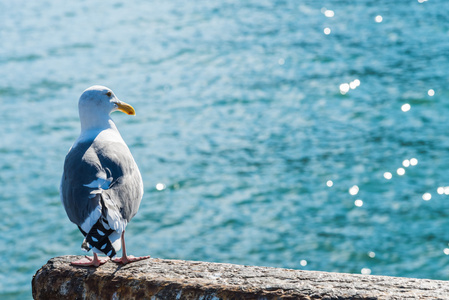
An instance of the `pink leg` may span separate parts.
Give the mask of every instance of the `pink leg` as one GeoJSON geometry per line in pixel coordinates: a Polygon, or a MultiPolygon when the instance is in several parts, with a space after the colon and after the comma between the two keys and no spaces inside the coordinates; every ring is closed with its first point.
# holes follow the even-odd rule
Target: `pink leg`
{"type": "Polygon", "coordinates": [[[102,257],[100,258],[95,252],[93,258],[86,256],[83,258],[79,260],[71,262],[72,265],[79,266],[91,266],[98,267],[103,264],[107,262],[109,259],[109,257],[102,257]]]}
{"type": "Polygon", "coordinates": [[[150,256],[135,257],[131,255],[129,256],[127,256],[126,251],[124,235],[125,232],[123,230],[121,238],[122,248],[122,257],[120,258],[114,258],[113,260],[114,262],[124,264],[124,265],[129,263],[138,261],[150,258],[150,256]]]}

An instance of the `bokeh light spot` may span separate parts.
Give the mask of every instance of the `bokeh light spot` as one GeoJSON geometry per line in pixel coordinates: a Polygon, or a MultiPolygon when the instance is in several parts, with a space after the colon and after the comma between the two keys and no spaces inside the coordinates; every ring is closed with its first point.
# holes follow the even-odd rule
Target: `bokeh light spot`
{"type": "Polygon", "coordinates": [[[359,187],[356,185],[352,186],[349,190],[349,192],[351,195],[355,195],[358,194],[359,190],[359,187]]]}
{"type": "Polygon", "coordinates": [[[400,176],[404,175],[405,173],[405,169],[403,168],[398,168],[397,170],[397,174],[400,176]]]}
{"type": "Polygon", "coordinates": [[[159,191],[161,191],[165,189],[166,187],[166,185],[162,183],[157,183],[156,185],[156,189],[159,191]]]}
{"type": "Polygon", "coordinates": [[[367,268],[362,268],[361,273],[361,274],[366,275],[370,275],[371,273],[371,269],[367,268]]]}
{"type": "Polygon", "coordinates": [[[330,10],[325,10],[324,13],[325,16],[331,18],[332,16],[333,18],[335,14],[334,11],[330,10]]]}
{"type": "Polygon", "coordinates": [[[404,112],[406,112],[410,110],[411,109],[411,105],[407,103],[405,105],[404,103],[401,107],[401,110],[404,112]]]}

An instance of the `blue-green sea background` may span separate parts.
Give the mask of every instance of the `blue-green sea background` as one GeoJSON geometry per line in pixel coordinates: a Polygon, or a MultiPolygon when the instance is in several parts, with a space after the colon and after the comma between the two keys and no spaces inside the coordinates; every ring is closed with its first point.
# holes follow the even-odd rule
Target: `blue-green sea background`
{"type": "Polygon", "coordinates": [[[136,107],[136,117],[115,113],[113,117],[144,175],[145,193],[139,212],[127,228],[127,244],[131,254],[167,258],[316,270],[449,280],[449,198],[440,187],[449,186],[449,0],[372,1],[260,1],[32,1],[0,1],[0,299],[31,299],[31,277],[50,257],[81,253],[82,234],[70,223],[59,200],[58,189],[64,158],[80,130],[76,103],[83,90],[96,83],[112,88],[118,97],[136,107]],[[411,158],[417,158],[417,165],[405,167],[411,158]],[[354,196],[349,191],[354,185],[360,190],[354,196]],[[396,174],[401,167],[406,174],[396,174]],[[391,180],[383,176],[391,172],[391,180]]]}

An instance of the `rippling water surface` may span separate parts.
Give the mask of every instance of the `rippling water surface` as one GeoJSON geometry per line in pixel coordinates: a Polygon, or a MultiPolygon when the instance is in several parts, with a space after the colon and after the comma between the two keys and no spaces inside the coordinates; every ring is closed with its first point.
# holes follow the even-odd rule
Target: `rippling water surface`
{"type": "Polygon", "coordinates": [[[187,1],[82,1],[74,2],[17,0],[0,2],[0,207],[0,299],[31,299],[31,277],[51,256],[81,254],[82,235],[69,221],[59,201],[58,189],[64,157],[79,132],[77,100],[84,89],[97,83],[108,86],[136,108],[137,116],[113,115],[142,172],[146,189],[139,213],[128,227],[128,247],[134,255],[150,254],[154,257],[221,262],[302,269],[440,279],[449,280],[449,199],[444,188],[449,185],[448,92],[449,46],[449,2],[441,0],[417,1],[201,1],[193,4],[187,1]]]}

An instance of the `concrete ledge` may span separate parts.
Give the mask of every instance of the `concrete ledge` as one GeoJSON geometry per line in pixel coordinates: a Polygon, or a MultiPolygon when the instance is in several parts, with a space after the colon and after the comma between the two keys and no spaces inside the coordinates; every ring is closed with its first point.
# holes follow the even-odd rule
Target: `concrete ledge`
{"type": "Polygon", "coordinates": [[[35,273],[32,282],[33,299],[204,299],[371,299],[449,299],[449,282],[432,280],[349,274],[308,271],[202,262],[153,259],[138,262],[121,267],[115,263],[109,262],[99,268],[73,267],[69,262],[81,257],[75,256],[55,257],[35,273]]]}

